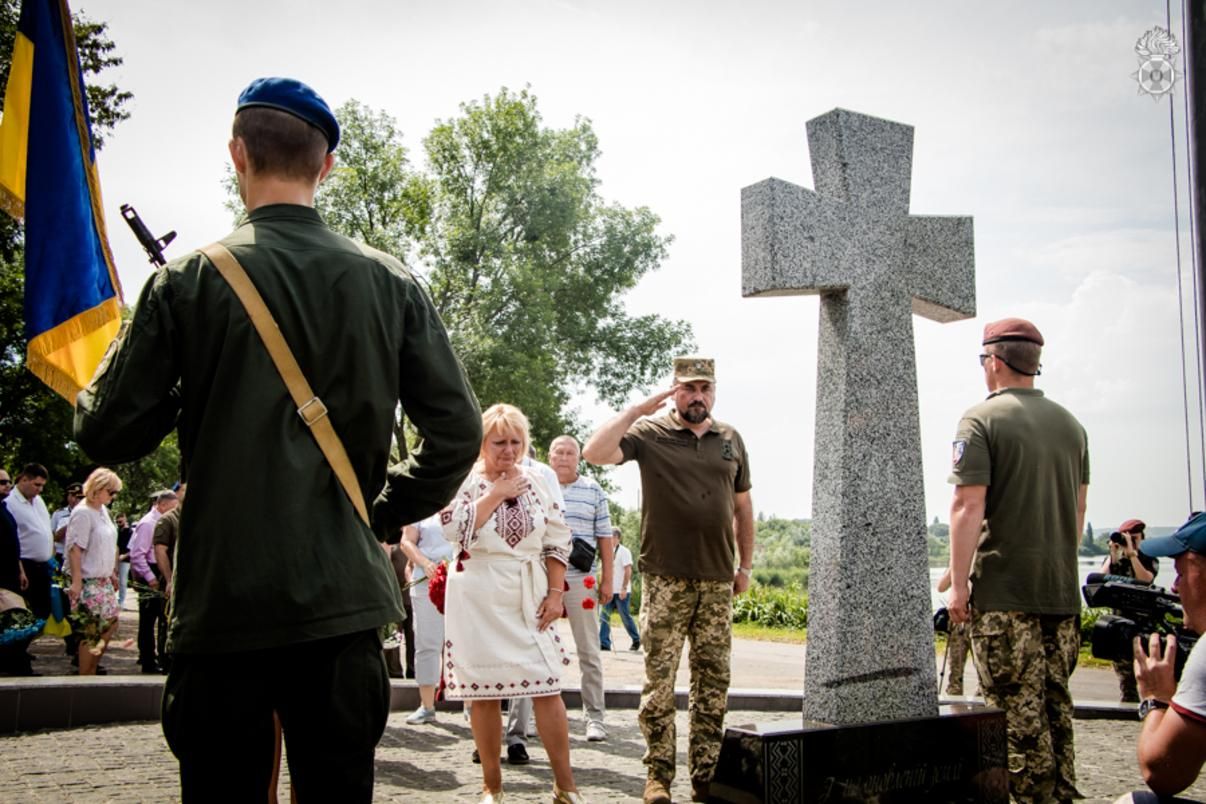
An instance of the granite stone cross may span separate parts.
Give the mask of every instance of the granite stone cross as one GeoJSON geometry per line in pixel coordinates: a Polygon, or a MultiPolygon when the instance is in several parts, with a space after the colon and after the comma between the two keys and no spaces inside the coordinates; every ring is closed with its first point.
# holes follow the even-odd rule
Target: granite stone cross
{"type": "Polygon", "coordinates": [[[742,189],[743,295],[821,295],[811,564],[804,697],[805,719],[839,724],[937,715],[935,659],[931,618],[917,384],[912,313],[945,323],[975,315],[972,218],[909,215],[913,127],[836,108],[806,124],[816,192],[773,178],[742,189]]]}

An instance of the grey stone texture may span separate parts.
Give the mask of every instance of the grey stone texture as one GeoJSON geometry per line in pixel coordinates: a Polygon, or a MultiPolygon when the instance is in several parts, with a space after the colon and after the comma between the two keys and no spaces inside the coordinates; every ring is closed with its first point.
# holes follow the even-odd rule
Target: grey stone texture
{"type": "Polygon", "coordinates": [[[937,707],[933,678],[922,465],[912,313],[943,322],[975,316],[972,219],[909,215],[913,128],[838,108],[806,124],[816,192],[772,178],[742,190],[743,295],[821,295],[809,623],[803,711],[806,719],[839,724],[936,715],[937,707]]]}

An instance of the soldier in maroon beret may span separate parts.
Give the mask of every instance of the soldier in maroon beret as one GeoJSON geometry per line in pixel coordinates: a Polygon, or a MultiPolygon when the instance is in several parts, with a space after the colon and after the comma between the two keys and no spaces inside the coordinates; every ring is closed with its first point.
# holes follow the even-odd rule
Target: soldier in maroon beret
{"type": "Polygon", "coordinates": [[[1067,681],[1079,655],[1079,601],[1077,551],[1082,532],[1089,471],[1086,434],[1076,418],[1033,386],[1039,373],[1043,336],[1031,322],[1011,317],[986,325],[979,358],[990,396],[966,412],[957,428],[950,481],[956,486],[951,514],[951,598],[948,606],[953,624],[969,622],[973,656],[987,704],[1006,710],[1011,802],[1070,801],[1081,797],[1075,786],[1072,711],[1067,681]]]}
{"type": "MultiPolygon", "coordinates": [[[[1110,535],[1108,545],[1109,553],[1102,562],[1101,572],[1130,578],[1149,584],[1153,581],[1158,570],[1158,560],[1139,552],[1139,546],[1145,537],[1145,523],[1138,519],[1127,519],[1110,535]]],[[[1120,698],[1122,702],[1138,703],[1139,699],[1133,663],[1130,659],[1113,662],[1115,672],[1119,682],[1120,698]]]]}

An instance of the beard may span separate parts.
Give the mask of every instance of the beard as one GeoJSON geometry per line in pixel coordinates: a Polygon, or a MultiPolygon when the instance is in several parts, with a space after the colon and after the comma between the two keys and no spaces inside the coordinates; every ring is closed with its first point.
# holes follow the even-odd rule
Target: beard
{"type": "Polygon", "coordinates": [[[709,411],[706,406],[699,402],[693,402],[684,410],[679,411],[681,417],[690,424],[699,424],[705,421],[709,415],[709,411]]]}

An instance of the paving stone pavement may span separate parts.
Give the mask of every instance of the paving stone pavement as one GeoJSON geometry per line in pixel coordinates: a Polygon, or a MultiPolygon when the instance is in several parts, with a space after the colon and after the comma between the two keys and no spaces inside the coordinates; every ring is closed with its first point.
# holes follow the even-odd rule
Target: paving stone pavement
{"type": "MultiPolygon", "coordinates": [[[[0,738],[0,802],[173,802],[179,800],[174,761],[163,740],[158,724],[145,723],[26,734],[0,738]]],[[[377,753],[376,802],[475,802],[480,788],[480,769],[469,761],[472,744],[469,728],[461,713],[441,713],[435,725],[411,726],[404,723],[406,713],[393,713],[377,753]]],[[[644,747],[633,710],[609,713],[609,739],[603,743],[587,743],[582,735],[584,725],[578,717],[572,717],[572,758],[578,785],[589,802],[639,800],[645,779],[640,759],[644,747]]],[[[1141,788],[1133,748],[1140,724],[1128,722],[1076,720],[1079,789],[1090,802],[1110,802],[1125,791],[1141,788]]],[[[519,767],[502,766],[507,800],[518,802],[551,801],[552,775],[538,740],[530,743],[531,765],[519,767]]],[[[678,713],[680,777],[672,790],[676,801],[690,801],[689,781],[685,771],[686,713],[678,713]]],[[[783,719],[763,713],[730,712],[728,724],[783,719]]],[[[1200,779],[1186,795],[1206,802],[1206,780],[1200,779]]],[[[288,801],[287,771],[283,779],[281,801],[288,801]]]]}

